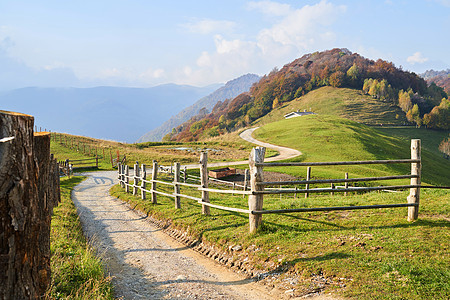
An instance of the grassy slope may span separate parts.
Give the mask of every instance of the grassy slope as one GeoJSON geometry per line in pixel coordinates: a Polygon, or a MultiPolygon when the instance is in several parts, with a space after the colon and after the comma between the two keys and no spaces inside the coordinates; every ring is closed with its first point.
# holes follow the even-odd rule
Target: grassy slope
{"type": "Polygon", "coordinates": [[[105,278],[103,267],[100,261],[96,256],[93,249],[88,245],[82,231],[81,224],[74,205],[70,197],[71,191],[73,187],[82,181],[84,177],[73,177],[69,179],[66,177],[61,179],[61,203],[54,210],[52,218],[51,235],[50,239],[51,243],[51,251],[52,255],[51,260],[52,284],[47,296],[50,299],[113,299],[110,278],[105,278]]]}
{"type": "Polygon", "coordinates": [[[406,120],[405,114],[397,106],[393,106],[388,103],[374,99],[368,95],[364,95],[361,90],[357,90],[344,88],[323,87],[312,91],[305,95],[292,101],[273,111],[256,122],[257,125],[266,124],[283,119],[284,115],[290,112],[299,110],[302,111],[305,109],[323,115],[333,115],[338,116],[362,123],[374,125],[383,124],[403,124],[406,120]],[[398,115],[398,120],[395,116],[398,115]]]}
{"type": "Polygon", "coordinates": [[[179,162],[183,164],[198,162],[199,153],[207,149],[214,149],[220,151],[209,151],[209,161],[231,161],[247,159],[251,149],[252,145],[236,137],[233,139],[211,139],[207,141],[181,144],[150,143],[134,144],[126,144],[83,137],[54,133],[58,138],[52,138],[51,147],[52,152],[58,160],[86,158],[91,158],[96,156],[94,155],[83,154],[83,149],[91,148],[94,154],[96,148],[99,156],[99,169],[111,169],[110,156],[117,157],[117,151],[119,151],[121,160],[125,154],[128,163],[133,163],[137,161],[151,166],[153,160],[157,160],[159,164],[167,165],[175,162],[179,162]],[[65,136],[67,136],[68,144],[60,143],[59,135],[63,136],[62,140],[65,141],[65,136]],[[189,148],[189,151],[185,150],[178,150],[175,148],[189,148]],[[78,141],[80,145],[78,152],[77,148],[78,141]],[[102,157],[104,152],[106,157],[102,157]],[[72,139],[74,140],[72,148],[72,139]],[[88,146],[83,147],[84,144],[88,146]]]}
{"type": "MultiPolygon", "coordinates": [[[[255,137],[268,142],[294,148],[304,152],[303,156],[293,160],[318,161],[343,161],[352,160],[395,159],[410,158],[410,141],[403,138],[393,137],[375,129],[352,121],[332,116],[316,115],[307,116],[288,119],[268,124],[255,131],[255,137]]],[[[363,176],[386,176],[393,173],[402,174],[408,173],[410,167],[406,165],[367,165],[369,166],[318,167],[312,167],[312,175],[318,177],[343,177],[344,173],[348,171],[350,177],[363,176]]],[[[429,151],[428,148],[433,148],[432,144],[425,138],[422,151],[423,165],[422,174],[424,183],[450,186],[450,162],[434,151],[429,151]]],[[[275,170],[286,172],[295,176],[304,177],[306,173],[305,168],[276,168],[275,170]]],[[[419,137],[425,133],[421,131],[419,137]]],[[[415,130],[409,129],[412,134],[415,130]]]]}

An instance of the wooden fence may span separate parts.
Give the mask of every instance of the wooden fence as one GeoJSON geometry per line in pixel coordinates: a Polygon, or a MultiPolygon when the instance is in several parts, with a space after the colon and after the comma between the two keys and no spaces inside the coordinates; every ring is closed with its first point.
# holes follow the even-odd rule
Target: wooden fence
{"type": "Polygon", "coordinates": [[[249,214],[249,222],[250,232],[255,232],[262,222],[262,214],[269,214],[292,213],[301,212],[371,209],[401,207],[408,207],[408,221],[416,220],[418,216],[421,176],[421,166],[420,139],[411,140],[411,159],[356,161],[334,162],[316,162],[264,163],[265,147],[257,147],[252,150],[249,158],[250,190],[247,190],[247,178],[244,185],[237,185],[243,190],[234,190],[238,186],[234,184],[233,189],[216,189],[208,187],[208,183],[215,181],[224,182],[226,181],[208,178],[207,165],[207,153],[201,153],[200,162],[200,177],[188,175],[185,168],[182,172],[179,163],[175,163],[173,167],[162,167],[154,160],[150,179],[147,178],[147,172],[145,164],[140,169],[137,161],[134,167],[131,175],[128,165],[118,164],[118,178],[121,186],[129,193],[131,187],[133,194],[137,195],[140,191],[142,199],[146,199],[146,194],[151,193],[151,202],[157,204],[157,194],[174,198],[176,209],[181,207],[181,198],[191,199],[202,205],[202,214],[210,215],[209,207],[235,212],[249,214]],[[263,209],[264,195],[273,194],[290,194],[305,193],[305,198],[311,193],[345,193],[352,192],[390,190],[411,189],[406,203],[356,206],[326,207],[267,210],[263,209]],[[411,174],[391,176],[358,178],[348,178],[348,174],[342,179],[330,179],[310,180],[311,166],[369,165],[367,164],[411,164],[411,174]],[[308,167],[306,180],[269,182],[263,180],[263,168],[274,166],[304,166],[308,167]],[[209,192],[225,194],[241,194],[248,197],[248,209],[234,208],[210,203],[209,192]],[[400,185],[365,187],[350,187],[348,183],[375,181],[391,180],[394,179],[410,179],[410,185],[400,185]],[[180,185],[198,189],[201,193],[201,197],[195,197],[180,193],[180,185]],[[281,185],[305,185],[304,189],[293,188],[283,189],[271,189],[266,186],[279,186],[281,185]],[[169,181],[158,180],[158,171],[169,174],[173,180],[169,181]],[[173,193],[163,192],[156,189],[158,185],[172,186],[173,193]],[[309,188],[313,184],[331,184],[330,188],[309,188]],[[345,183],[344,187],[339,189],[334,188],[336,183],[345,183]],[[188,183],[189,180],[200,182],[200,184],[188,183]],[[183,180],[181,180],[181,174],[183,174],[183,180]]]}

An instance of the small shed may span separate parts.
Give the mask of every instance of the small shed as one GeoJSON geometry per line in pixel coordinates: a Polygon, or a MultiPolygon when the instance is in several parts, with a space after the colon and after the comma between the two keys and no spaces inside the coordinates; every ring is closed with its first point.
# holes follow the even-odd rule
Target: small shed
{"type": "Polygon", "coordinates": [[[311,112],[309,112],[305,110],[302,112],[300,112],[299,110],[295,112],[291,112],[285,115],[284,114],[285,119],[293,118],[294,117],[298,117],[306,115],[316,114],[315,113],[310,111],[311,112]]]}
{"type": "Polygon", "coordinates": [[[236,169],[234,168],[230,168],[226,167],[226,168],[217,169],[213,170],[209,170],[208,174],[210,178],[211,177],[216,178],[216,179],[233,175],[237,174],[236,173],[236,169]]]}

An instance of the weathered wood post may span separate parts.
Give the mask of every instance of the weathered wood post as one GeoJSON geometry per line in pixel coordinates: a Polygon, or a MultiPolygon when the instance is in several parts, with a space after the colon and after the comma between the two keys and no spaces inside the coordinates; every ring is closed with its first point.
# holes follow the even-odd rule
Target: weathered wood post
{"type": "Polygon", "coordinates": [[[142,164],[141,175],[141,199],[145,200],[146,198],[146,190],[145,192],[146,186],[146,181],[145,183],[146,177],[146,165],[144,164],[142,164]]]}
{"type": "MultiPolygon", "coordinates": [[[[263,166],[256,166],[257,163],[264,163],[265,149],[264,147],[257,147],[252,149],[249,159],[250,179],[251,192],[262,191],[264,188],[257,183],[263,181],[263,166]]],[[[250,233],[254,233],[257,229],[262,223],[262,214],[253,214],[252,211],[257,211],[262,210],[263,206],[263,194],[251,194],[248,199],[248,203],[250,212],[249,217],[249,229],[250,233]]]]}
{"type": "Polygon", "coordinates": [[[333,191],[335,188],[334,182],[333,184],[332,182],[330,186],[331,190],[330,195],[333,196],[334,196],[334,191],[333,191]]]}
{"type": "MultiPolygon", "coordinates": [[[[307,167],[307,173],[306,180],[309,181],[311,177],[311,167],[307,167]]],[[[310,189],[309,188],[309,183],[307,183],[305,187],[306,190],[310,189]]],[[[309,194],[307,191],[305,194],[305,198],[308,198],[309,194]]]]}
{"type": "Polygon", "coordinates": [[[139,164],[137,160],[136,163],[134,165],[134,170],[133,168],[134,173],[133,180],[133,195],[137,195],[138,194],[138,190],[139,172],[139,164]]]}
{"type": "Polygon", "coordinates": [[[177,161],[174,165],[175,169],[174,178],[174,185],[175,203],[175,207],[176,209],[180,209],[181,207],[181,202],[179,194],[180,194],[180,186],[176,183],[180,182],[180,163],[178,162],[177,161]]]}
{"type": "MultiPolygon", "coordinates": [[[[249,178],[249,169],[245,169],[244,174],[244,185],[243,190],[246,191],[247,191],[247,187],[249,178]]],[[[241,195],[244,197],[242,198],[245,198],[245,194],[241,195]]]]}
{"type": "Polygon", "coordinates": [[[118,164],[118,178],[120,186],[123,187],[122,180],[122,168],[121,164],[118,164]]]}
{"type": "Polygon", "coordinates": [[[32,116],[13,112],[0,111],[0,299],[42,299],[50,283],[50,218],[54,204],[58,202],[59,196],[59,173],[54,173],[54,160],[50,161],[50,136],[46,133],[40,133],[34,138],[33,133],[34,118],[32,116]]]}
{"type": "Polygon", "coordinates": [[[152,194],[151,196],[153,205],[154,204],[157,204],[157,195],[156,193],[157,183],[154,181],[157,180],[158,166],[158,164],[156,160],[153,160],[152,173],[152,189],[151,187],[152,194]]]}
{"type": "MultiPolygon", "coordinates": [[[[207,152],[201,152],[200,159],[200,174],[201,184],[202,188],[208,188],[208,180],[207,159],[207,152]]],[[[209,202],[209,192],[207,191],[202,191],[202,202],[210,203],[209,202]]],[[[205,205],[202,205],[202,214],[206,215],[210,215],[210,207],[205,205]]]]}
{"type": "Polygon", "coordinates": [[[129,191],[129,166],[127,165],[125,165],[125,190],[127,194],[129,191]]]}
{"type": "Polygon", "coordinates": [[[187,168],[188,167],[184,166],[184,183],[186,183],[187,179],[187,168]]]}
{"type": "Polygon", "coordinates": [[[65,165],[66,173],[68,177],[69,179],[70,177],[70,172],[69,163],[69,159],[66,159],[65,161],[65,165]]]}
{"type": "MultiPolygon", "coordinates": [[[[410,185],[420,185],[421,183],[421,139],[411,139],[411,159],[416,159],[420,161],[416,163],[411,163],[411,175],[416,175],[416,178],[411,178],[410,185]]],[[[410,194],[407,199],[408,203],[413,203],[417,206],[408,207],[408,216],[407,220],[412,221],[417,220],[419,210],[420,190],[419,186],[414,188],[410,188],[410,194]]]]}
{"type": "MultiPolygon", "coordinates": [[[[348,172],[347,173],[346,171],[345,176],[346,181],[349,177],[348,176],[348,172]]],[[[348,189],[348,182],[345,182],[345,189],[348,189]]],[[[347,196],[348,194],[348,193],[346,190],[344,193],[344,196],[347,196]]]]}

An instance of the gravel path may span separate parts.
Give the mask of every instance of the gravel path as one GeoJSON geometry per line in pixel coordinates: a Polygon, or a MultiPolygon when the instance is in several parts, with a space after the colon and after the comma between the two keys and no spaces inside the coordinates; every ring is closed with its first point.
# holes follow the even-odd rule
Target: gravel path
{"type": "Polygon", "coordinates": [[[113,171],[86,173],[87,179],[74,188],[72,198],[78,210],[83,226],[84,232],[102,256],[113,279],[116,297],[126,299],[274,299],[280,296],[276,290],[268,292],[265,287],[241,276],[217,264],[213,261],[189,249],[170,238],[159,229],[146,221],[146,216],[140,215],[123,202],[109,195],[108,191],[112,185],[117,183],[117,173],[113,171]]]}
{"type": "MultiPolygon", "coordinates": [[[[78,210],[85,234],[102,257],[113,280],[116,297],[126,299],[276,299],[285,298],[285,294],[275,289],[269,290],[264,286],[231,271],[209,259],[177,242],[146,220],[146,216],[135,211],[125,203],[109,195],[109,190],[113,185],[118,183],[116,170],[100,172],[84,173],[88,178],[73,189],[72,198],[78,210]]],[[[256,128],[252,128],[241,133],[241,138],[256,144],[279,151],[279,155],[265,160],[270,161],[285,159],[301,155],[299,151],[257,141],[250,136],[256,128]]],[[[247,164],[248,160],[239,162],[211,163],[207,165],[214,167],[242,164],[247,164]]],[[[198,165],[188,165],[188,168],[198,168],[198,165]]]]}

